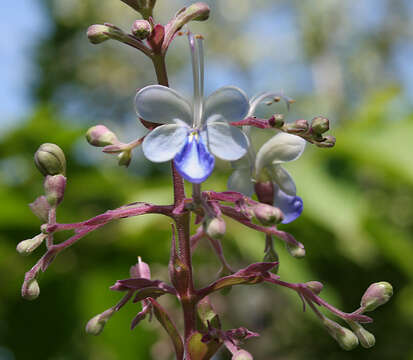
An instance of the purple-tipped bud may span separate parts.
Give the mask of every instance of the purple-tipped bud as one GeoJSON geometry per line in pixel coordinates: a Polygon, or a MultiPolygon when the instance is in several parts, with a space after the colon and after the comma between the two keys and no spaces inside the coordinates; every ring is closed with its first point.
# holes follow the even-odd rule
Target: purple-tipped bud
{"type": "Polygon", "coordinates": [[[304,257],[306,253],[305,250],[305,248],[300,244],[301,245],[296,244],[286,243],[286,248],[290,255],[294,257],[299,259],[304,257]]]}
{"type": "Polygon", "coordinates": [[[282,114],[274,114],[269,120],[269,124],[271,127],[280,128],[284,125],[284,115],[282,114]]]}
{"type": "Polygon", "coordinates": [[[66,184],[66,177],[62,175],[56,175],[52,176],[48,175],[45,179],[44,184],[45,195],[48,202],[52,207],[59,205],[62,202],[64,195],[66,184]]]}
{"type": "Polygon", "coordinates": [[[146,39],[151,33],[152,31],[152,27],[150,23],[148,21],[144,20],[137,20],[133,23],[131,31],[134,36],[139,39],[142,40],[146,39]]]}
{"type": "Polygon", "coordinates": [[[361,306],[364,311],[373,311],[378,307],[388,302],[393,294],[393,289],[391,284],[387,282],[377,282],[379,283],[374,283],[370,285],[364,294],[361,300],[361,306]]]}
{"type": "Polygon", "coordinates": [[[40,289],[38,283],[36,279],[31,279],[27,285],[25,283],[23,286],[22,297],[27,300],[35,300],[40,294],[40,289]]]}
{"type": "Polygon", "coordinates": [[[292,123],[288,124],[287,128],[289,133],[298,134],[307,132],[309,128],[309,125],[307,121],[303,119],[299,119],[301,120],[297,120],[292,123]]]}
{"type": "Polygon", "coordinates": [[[46,176],[49,175],[55,175],[60,174],[64,175],[66,170],[66,161],[65,156],[61,148],[55,144],[49,143],[43,143],[35,153],[34,158],[35,164],[41,173],[46,176]]]}
{"type": "Polygon", "coordinates": [[[358,323],[354,321],[348,320],[348,323],[357,337],[362,347],[366,348],[370,348],[374,346],[375,344],[375,336],[371,333],[366,330],[358,323]]]}
{"type": "Polygon", "coordinates": [[[33,238],[29,239],[19,242],[17,246],[16,247],[17,252],[22,255],[28,255],[32,253],[38,246],[40,246],[43,241],[47,236],[47,235],[43,233],[39,234],[33,238]]]}
{"type": "Polygon", "coordinates": [[[319,116],[312,119],[311,126],[312,131],[317,134],[322,134],[328,131],[329,129],[329,121],[327,118],[320,116],[319,116]]]}
{"type": "Polygon", "coordinates": [[[118,164],[119,166],[123,166],[128,167],[131,161],[132,155],[130,150],[124,150],[126,151],[122,151],[118,156],[118,164]]]}
{"type": "Polygon", "coordinates": [[[334,146],[336,142],[336,138],[333,136],[329,135],[325,137],[324,137],[322,141],[316,143],[318,144],[315,144],[319,147],[329,148],[334,146]]]}
{"type": "Polygon", "coordinates": [[[323,288],[323,284],[321,282],[315,281],[308,281],[310,282],[306,282],[305,284],[313,293],[317,295],[320,294],[323,288]]]}
{"type": "Polygon", "coordinates": [[[112,145],[118,143],[118,140],[116,135],[104,125],[97,125],[88,129],[88,130],[86,134],[86,138],[89,144],[93,146],[99,147],[103,147],[108,145],[112,145]]]}
{"type": "Polygon", "coordinates": [[[108,24],[100,25],[102,24],[96,24],[90,26],[87,31],[87,36],[89,40],[92,44],[99,44],[107,40],[112,39],[118,40],[120,41],[124,40],[127,36],[122,30],[112,25],[108,24]]]}
{"type": "Polygon", "coordinates": [[[232,358],[232,360],[253,360],[253,359],[252,355],[248,352],[244,350],[238,350],[237,352],[233,353],[232,358]]]}
{"type": "Polygon", "coordinates": [[[358,339],[356,335],[350,330],[327,318],[323,319],[323,323],[329,333],[338,343],[343,349],[348,351],[353,349],[358,346],[358,339]]]}
{"type": "Polygon", "coordinates": [[[102,332],[106,324],[109,319],[113,314],[115,311],[114,309],[110,309],[98,315],[97,315],[88,321],[87,325],[86,325],[85,329],[88,334],[97,336],[98,335],[102,332]]]}
{"type": "Polygon", "coordinates": [[[214,239],[220,239],[225,235],[226,229],[226,224],[224,220],[222,218],[214,217],[215,218],[210,218],[205,221],[203,225],[205,233],[210,237],[214,239]]]}
{"type": "Polygon", "coordinates": [[[41,195],[43,196],[38,197],[34,202],[29,204],[29,206],[32,212],[41,220],[45,222],[49,221],[48,220],[48,214],[50,210],[50,205],[47,200],[45,196],[41,195]]]}
{"type": "Polygon", "coordinates": [[[259,221],[264,225],[273,225],[277,224],[283,220],[283,215],[281,210],[273,206],[267,204],[261,203],[258,204],[253,206],[253,210],[254,214],[258,221],[259,221]]]}

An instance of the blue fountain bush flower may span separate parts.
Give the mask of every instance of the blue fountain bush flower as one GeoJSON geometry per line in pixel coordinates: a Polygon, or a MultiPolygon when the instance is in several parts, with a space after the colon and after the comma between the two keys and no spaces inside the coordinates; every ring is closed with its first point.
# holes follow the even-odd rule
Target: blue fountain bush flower
{"type": "Polygon", "coordinates": [[[139,117],[151,122],[162,124],[149,133],[142,144],[144,155],[153,162],[164,162],[173,159],[175,166],[183,178],[193,183],[201,183],[209,177],[214,167],[215,161],[214,156],[224,160],[233,161],[238,160],[246,154],[249,146],[248,137],[239,129],[229,124],[244,119],[249,110],[249,102],[245,93],[239,88],[232,86],[221,87],[204,100],[203,95],[203,66],[202,39],[196,39],[189,33],[194,77],[194,97],[192,102],[188,101],[176,91],[167,87],[159,85],[153,85],[145,87],[138,92],[135,99],[136,110],[139,117]]]}

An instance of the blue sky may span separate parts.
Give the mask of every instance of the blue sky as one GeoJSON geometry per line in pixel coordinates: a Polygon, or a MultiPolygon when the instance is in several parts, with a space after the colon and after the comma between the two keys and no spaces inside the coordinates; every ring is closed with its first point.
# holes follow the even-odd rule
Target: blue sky
{"type": "Polygon", "coordinates": [[[38,1],[30,0],[19,0],[2,4],[2,19],[0,23],[0,43],[0,77],[2,84],[0,88],[0,108],[2,117],[0,120],[0,134],[4,128],[25,115],[30,109],[29,86],[31,80],[36,74],[32,63],[30,54],[36,42],[42,34],[46,33],[48,24],[38,1]]]}

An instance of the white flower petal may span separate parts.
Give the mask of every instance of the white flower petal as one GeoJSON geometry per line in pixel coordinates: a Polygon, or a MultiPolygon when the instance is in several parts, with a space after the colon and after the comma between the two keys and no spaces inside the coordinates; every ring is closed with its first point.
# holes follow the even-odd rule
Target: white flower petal
{"type": "Polygon", "coordinates": [[[279,132],[264,144],[257,153],[256,161],[255,165],[258,173],[265,167],[291,161],[298,159],[304,151],[306,142],[305,140],[298,136],[282,132],[279,132]]]}
{"type": "Polygon", "coordinates": [[[187,124],[192,126],[192,109],[187,100],[174,90],[164,86],[158,85],[151,85],[143,88],[136,94],[135,101],[135,108],[138,115],[140,117],[147,121],[162,124],[169,124],[174,123],[177,119],[185,121],[187,124]]]}
{"type": "Polygon", "coordinates": [[[208,123],[205,130],[201,132],[201,136],[206,137],[206,142],[211,152],[220,159],[231,161],[237,160],[244,156],[247,152],[249,144],[248,138],[241,130],[226,123],[218,122],[211,123],[208,123]]]}
{"type": "Polygon", "coordinates": [[[274,165],[267,167],[268,172],[272,181],[276,183],[284,193],[291,196],[295,196],[296,194],[296,186],[294,181],[290,174],[282,167],[279,165],[274,165]]]}
{"type": "Polygon", "coordinates": [[[254,188],[253,184],[251,180],[251,173],[249,169],[239,169],[234,171],[231,175],[228,180],[228,184],[227,186],[230,191],[234,191],[239,192],[247,196],[251,197],[254,192],[254,188]]]}
{"type": "Polygon", "coordinates": [[[227,122],[239,121],[245,118],[249,109],[249,103],[248,98],[242,90],[234,86],[227,86],[219,89],[213,93],[205,100],[204,109],[204,122],[212,115],[221,115],[227,122]]]}
{"type": "Polygon", "coordinates": [[[186,142],[188,134],[189,128],[185,126],[173,124],[166,124],[158,127],[151,131],[145,138],[142,145],[142,149],[145,156],[152,162],[164,162],[173,159],[178,152],[182,149],[186,142]]]}

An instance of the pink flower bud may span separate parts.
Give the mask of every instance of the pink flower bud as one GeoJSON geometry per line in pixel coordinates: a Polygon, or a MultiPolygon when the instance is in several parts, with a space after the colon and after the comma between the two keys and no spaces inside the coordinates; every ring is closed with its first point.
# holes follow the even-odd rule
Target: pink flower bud
{"type": "Polygon", "coordinates": [[[377,282],[379,283],[374,283],[370,285],[364,294],[361,300],[361,304],[360,304],[364,311],[373,311],[378,307],[388,302],[393,294],[393,289],[391,284],[387,282],[377,282]]]}
{"type": "Polygon", "coordinates": [[[359,344],[358,339],[356,335],[350,330],[327,318],[323,319],[323,323],[329,333],[338,343],[343,349],[348,351],[354,349],[359,344]]]}
{"type": "Polygon", "coordinates": [[[66,177],[62,175],[58,175],[50,176],[50,175],[45,178],[44,186],[46,198],[50,205],[51,206],[56,206],[60,204],[63,199],[66,185],[66,177]]]}
{"type": "Polygon", "coordinates": [[[248,352],[244,350],[239,350],[233,354],[232,359],[233,360],[253,360],[253,359],[252,355],[248,352]]]}
{"type": "Polygon", "coordinates": [[[97,125],[92,127],[88,130],[86,134],[86,138],[89,143],[90,144],[97,147],[103,147],[108,145],[112,145],[118,143],[118,140],[116,135],[106,127],[103,125],[97,125]]]}
{"type": "Polygon", "coordinates": [[[274,225],[279,223],[283,219],[283,215],[280,209],[277,208],[273,206],[266,204],[260,203],[258,204],[253,206],[253,211],[256,218],[264,225],[274,225]]]}
{"type": "Polygon", "coordinates": [[[141,40],[145,39],[150,35],[152,31],[152,27],[150,23],[148,21],[144,20],[137,20],[133,23],[131,31],[134,36],[141,40]]]}
{"type": "Polygon", "coordinates": [[[323,288],[323,284],[321,282],[315,281],[308,281],[310,282],[306,282],[305,284],[313,293],[317,295],[320,294],[323,288]]]}

